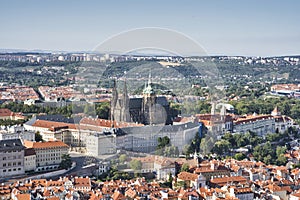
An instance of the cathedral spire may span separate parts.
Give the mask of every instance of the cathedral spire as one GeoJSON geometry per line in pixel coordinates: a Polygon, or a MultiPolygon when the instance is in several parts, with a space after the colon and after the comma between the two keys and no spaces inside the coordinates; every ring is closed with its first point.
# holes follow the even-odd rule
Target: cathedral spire
{"type": "Polygon", "coordinates": [[[148,86],[151,85],[152,81],[151,83],[151,69],[149,74],[148,81],[148,86]]]}
{"type": "Polygon", "coordinates": [[[115,119],[115,111],[118,99],[118,95],[117,88],[116,79],[113,79],[113,87],[112,92],[111,107],[111,116],[110,116],[112,123],[111,122],[112,126],[113,128],[113,123],[115,119]]]}

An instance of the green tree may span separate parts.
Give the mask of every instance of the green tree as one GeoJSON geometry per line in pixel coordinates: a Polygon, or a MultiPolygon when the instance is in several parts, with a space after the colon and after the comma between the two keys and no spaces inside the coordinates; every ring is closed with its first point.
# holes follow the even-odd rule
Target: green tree
{"type": "Polygon", "coordinates": [[[246,157],[246,155],[242,153],[236,153],[234,156],[235,159],[240,161],[241,160],[245,159],[246,157]]]}
{"type": "Polygon", "coordinates": [[[136,171],[143,169],[142,168],[142,164],[140,160],[132,159],[134,160],[131,160],[129,164],[131,169],[135,170],[136,171]]]}
{"type": "Polygon", "coordinates": [[[213,152],[214,152],[219,155],[223,155],[228,153],[230,149],[231,145],[227,140],[222,139],[218,141],[217,141],[214,146],[213,148],[213,152]]]}
{"type": "Polygon", "coordinates": [[[41,135],[39,131],[38,130],[35,134],[35,141],[38,142],[43,141],[42,135],[41,135]]]}
{"type": "Polygon", "coordinates": [[[188,172],[189,170],[189,164],[188,163],[184,163],[181,168],[180,170],[181,172],[185,171],[188,172]]]}
{"type": "Polygon", "coordinates": [[[63,154],[61,159],[62,159],[60,164],[59,167],[63,169],[68,169],[72,167],[72,163],[71,158],[69,154],[63,154]]]}
{"type": "Polygon", "coordinates": [[[124,163],[127,159],[127,155],[125,154],[123,154],[119,156],[119,161],[120,163],[124,163]]]}
{"type": "Polygon", "coordinates": [[[103,119],[109,119],[110,109],[110,103],[108,102],[103,102],[99,104],[96,107],[96,113],[98,117],[98,118],[103,119]]]}

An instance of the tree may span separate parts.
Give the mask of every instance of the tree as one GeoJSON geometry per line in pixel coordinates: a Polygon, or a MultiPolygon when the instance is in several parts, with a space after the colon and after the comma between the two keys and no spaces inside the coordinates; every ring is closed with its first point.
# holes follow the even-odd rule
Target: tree
{"type": "Polygon", "coordinates": [[[67,169],[66,170],[72,167],[72,163],[71,158],[69,154],[64,154],[63,153],[61,162],[59,166],[59,167],[63,169],[67,169]]]}
{"type": "Polygon", "coordinates": [[[99,118],[103,119],[107,119],[109,118],[110,108],[110,103],[108,102],[104,102],[100,103],[100,104],[96,106],[96,113],[98,117],[99,118]]]}
{"type": "Polygon", "coordinates": [[[127,155],[125,154],[123,154],[119,156],[119,159],[120,163],[124,163],[127,159],[127,155]]]}
{"type": "Polygon", "coordinates": [[[189,164],[188,163],[184,163],[182,166],[180,171],[183,172],[184,171],[188,172],[189,170],[189,164]]]}
{"type": "Polygon", "coordinates": [[[140,160],[132,159],[134,160],[131,160],[129,164],[131,169],[135,170],[135,171],[143,169],[142,168],[142,164],[140,160]]]}
{"type": "Polygon", "coordinates": [[[158,144],[157,149],[159,149],[163,148],[167,146],[169,146],[170,142],[170,138],[167,136],[162,137],[164,138],[159,137],[158,140],[158,144]]]}
{"type": "Polygon", "coordinates": [[[42,136],[38,130],[35,134],[35,140],[36,142],[40,142],[41,141],[42,143],[43,139],[42,136]]]}
{"type": "Polygon", "coordinates": [[[245,159],[246,157],[246,155],[242,153],[236,153],[234,156],[235,159],[240,161],[241,160],[245,159]]]}
{"type": "Polygon", "coordinates": [[[229,152],[231,146],[229,142],[226,140],[222,139],[218,141],[217,141],[214,146],[213,148],[213,152],[214,152],[219,155],[223,155],[229,152]]]}

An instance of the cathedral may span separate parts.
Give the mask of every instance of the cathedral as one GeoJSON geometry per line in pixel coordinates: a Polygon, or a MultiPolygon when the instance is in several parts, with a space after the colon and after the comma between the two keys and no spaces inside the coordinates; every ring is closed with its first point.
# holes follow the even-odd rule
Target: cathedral
{"type": "Polygon", "coordinates": [[[114,81],[114,85],[112,93],[111,108],[111,119],[115,121],[130,122],[140,123],[145,125],[149,125],[166,124],[164,125],[172,124],[172,117],[170,113],[170,108],[169,103],[165,96],[157,96],[152,86],[151,79],[149,78],[148,82],[144,87],[142,96],[138,97],[130,98],[128,94],[126,80],[124,83],[123,93],[120,96],[118,93],[116,81],[114,81]]]}

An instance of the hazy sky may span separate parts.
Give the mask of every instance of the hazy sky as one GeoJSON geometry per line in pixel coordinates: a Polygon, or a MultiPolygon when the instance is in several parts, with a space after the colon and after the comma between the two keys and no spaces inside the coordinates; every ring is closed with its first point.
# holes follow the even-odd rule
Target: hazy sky
{"type": "Polygon", "coordinates": [[[300,55],[300,1],[284,0],[247,0],[243,1],[239,0],[215,1],[211,0],[203,1],[177,1],[173,0],[167,1],[157,0],[147,1],[139,0],[117,1],[113,0],[101,1],[97,0],[93,1],[89,0],[83,1],[53,0],[49,1],[33,0],[20,1],[10,0],[0,0],[0,17],[1,21],[0,38],[0,49],[22,49],[67,50],[73,51],[94,49],[97,45],[113,35],[135,28],[150,27],[157,27],[166,28],[178,31],[192,38],[200,44],[209,54],[269,56],[274,55],[300,55]]]}

